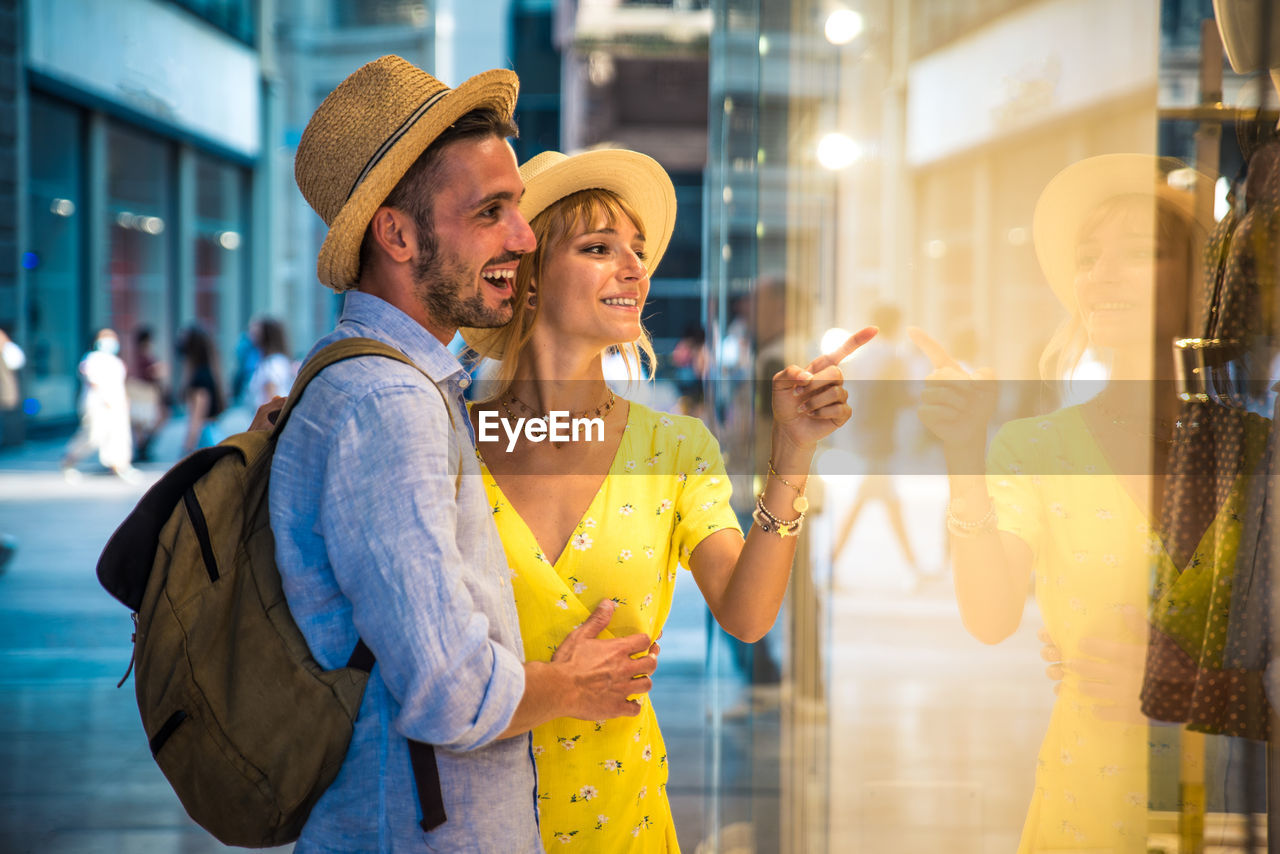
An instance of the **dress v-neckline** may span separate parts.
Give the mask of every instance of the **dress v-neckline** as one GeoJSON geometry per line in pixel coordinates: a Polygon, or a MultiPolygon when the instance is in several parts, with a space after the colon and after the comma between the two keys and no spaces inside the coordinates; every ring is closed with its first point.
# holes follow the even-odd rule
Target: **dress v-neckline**
{"type": "Polygon", "coordinates": [[[633,402],[628,401],[627,418],[614,456],[594,492],[591,499],[579,516],[569,536],[564,543],[554,561],[546,560],[548,552],[514,504],[506,495],[494,474],[480,457],[481,461],[493,484],[495,490],[500,498],[512,511],[524,533],[536,548],[539,555],[551,566],[558,569],[562,561],[571,550],[573,539],[599,500],[610,478],[618,464],[631,431],[635,406],[633,402]]]}

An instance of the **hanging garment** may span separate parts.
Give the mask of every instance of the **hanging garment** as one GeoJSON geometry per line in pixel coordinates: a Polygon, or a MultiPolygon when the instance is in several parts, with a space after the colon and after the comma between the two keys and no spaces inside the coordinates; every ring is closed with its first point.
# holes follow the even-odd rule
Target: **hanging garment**
{"type": "Polygon", "coordinates": [[[1229,214],[1216,228],[1205,251],[1206,338],[1219,343],[1205,347],[1199,355],[1198,398],[1183,404],[1170,458],[1163,513],[1166,544],[1176,569],[1158,573],[1152,593],[1151,630],[1142,698],[1143,713],[1160,720],[1185,722],[1190,730],[1260,739],[1269,738],[1269,712],[1262,679],[1270,649],[1269,576],[1273,558],[1270,541],[1268,474],[1274,453],[1273,420],[1258,413],[1267,400],[1270,350],[1276,319],[1277,249],[1280,245],[1280,144],[1260,148],[1250,159],[1244,215],[1229,214]]]}

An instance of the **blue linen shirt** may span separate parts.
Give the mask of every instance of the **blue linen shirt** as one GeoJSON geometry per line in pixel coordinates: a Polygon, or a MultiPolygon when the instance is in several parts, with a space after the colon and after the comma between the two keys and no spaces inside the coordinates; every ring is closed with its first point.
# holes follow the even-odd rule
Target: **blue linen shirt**
{"type": "Polygon", "coordinates": [[[334,364],[312,381],[282,432],[273,460],[269,497],[277,560],[291,613],[323,668],[343,667],[361,637],[376,657],[345,761],[335,781],[315,805],[294,852],[539,852],[535,773],[528,734],[496,741],[509,722],[524,691],[523,652],[507,562],[486,500],[461,394],[469,379],[456,358],[416,321],[378,297],[350,292],[337,327],[315,349],[343,337],[362,336],[383,340],[408,355],[438,386],[412,367],[381,357],[358,357],[334,364]],[[407,738],[434,744],[448,821],[430,834],[423,833],[407,738]]]}

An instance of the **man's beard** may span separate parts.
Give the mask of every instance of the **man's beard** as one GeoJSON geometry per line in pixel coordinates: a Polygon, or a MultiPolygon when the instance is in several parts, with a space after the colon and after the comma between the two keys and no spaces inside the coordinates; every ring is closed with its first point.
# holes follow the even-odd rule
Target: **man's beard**
{"type": "Polygon", "coordinates": [[[419,230],[427,238],[421,241],[419,251],[413,263],[413,272],[416,296],[436,322],[455,327],[494,328],[506,325],[513,317],[513,299],[508,297],[496,308],[487,303],[482,290],[464,298],[459,295],[463,289],[471,287],[478,277],[478,271],[469,271],[456,256],[445,256],[441,253],[433,232],[419,230]]]}

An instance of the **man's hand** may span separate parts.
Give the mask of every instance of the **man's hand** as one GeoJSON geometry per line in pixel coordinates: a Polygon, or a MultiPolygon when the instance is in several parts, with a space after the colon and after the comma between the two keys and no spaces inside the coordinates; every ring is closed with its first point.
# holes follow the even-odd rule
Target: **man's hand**
{"type": "Polygon", "coordinates": [[[646,634],[638,633],[621,638],[599,639],[599,635],[608,625],[616,608],[611,599],[602,601],[588,619],[566,637],[552,657],[552,664],[562,669],[570,693],[564,699],[566,715],[585,720],[601,720],[618,717],[639,715],[640,703],[627,697],[649,692],[652,687],[651,674],[656,670],[658,646],[646,634]]]}
{"type": "Polygon", "coordinates": [[[1045,670],[1045,674],[1053,683],[1053,690],[1055,694],[1060,694],[1062,687],[1062,680],[1065,675],[1065,668],[1063,664],[1061,651],[1046,628],[1042,627],[1038,632],[1038,639],[1042,642],[1041,657],[1044,661],[1049,662],[1049,666],[1045,670]]]}
{"type": "Polygon", "coordinates": [[[1066,681],[1070,680],[1083,700],[1091,703],[1094,716],[1101,721],[1137,724],[1147,721],[1141,711],[1139,698],[1145,666],[1146,646],[1146,626],[1136,609],[1126,607],[1123,611],[1125,630],[1121,637],[1085,636],[1079,642],[1079,656],[1066,660],[1061,649],[1046,629],[1041,628],[1037,636],[1042,643],[1041,658],[1050,664],[1045,671],[1047,677],[1054,682],[1054,692],[1059,695],[1066,681]]]}

